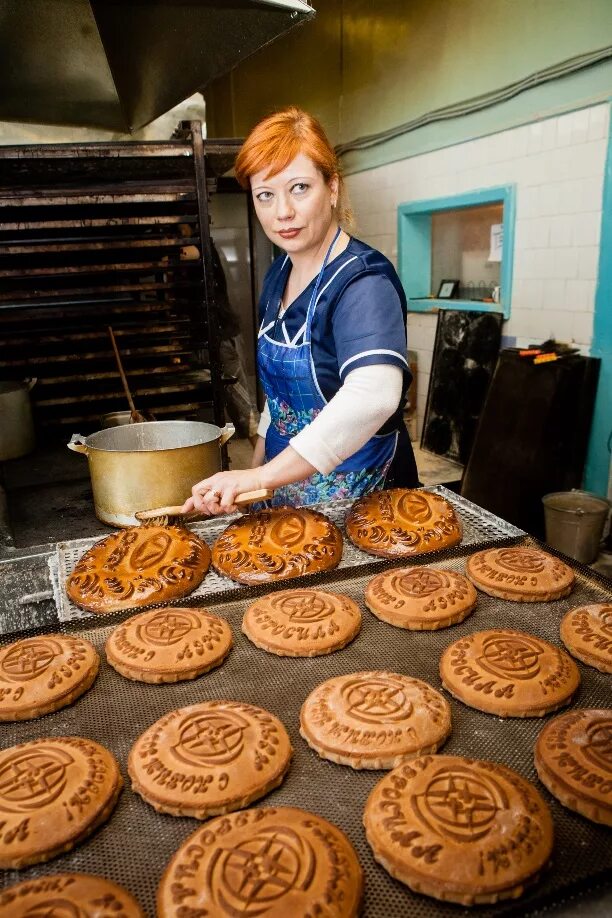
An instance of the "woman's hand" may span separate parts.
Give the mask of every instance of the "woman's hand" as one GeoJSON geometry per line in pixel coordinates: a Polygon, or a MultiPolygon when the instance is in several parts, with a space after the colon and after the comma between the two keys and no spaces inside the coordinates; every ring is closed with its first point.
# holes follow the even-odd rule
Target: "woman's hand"
{"type": "Polygon", "coordinates": [[[182,512],[189,512],[194,510],[205,515],[215,515],[234,512],[238,509],[234,504],[234,498],[239,494],[264,487],[261,480],[260,469],[251,469],[219,472],[193,486],[192,495],[184,504],[182,508],[182,512]]]}

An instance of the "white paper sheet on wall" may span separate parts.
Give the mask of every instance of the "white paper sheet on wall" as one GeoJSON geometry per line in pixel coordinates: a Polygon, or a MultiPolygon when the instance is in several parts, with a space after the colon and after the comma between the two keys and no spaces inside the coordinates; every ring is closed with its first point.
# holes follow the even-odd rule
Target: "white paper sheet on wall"
{"type": "Polygon", "coordinates": [[[503,224],[492,224],[490,230],[490,250],[488,260],[490,262],[502,262],[503,240],[503,224]]]}

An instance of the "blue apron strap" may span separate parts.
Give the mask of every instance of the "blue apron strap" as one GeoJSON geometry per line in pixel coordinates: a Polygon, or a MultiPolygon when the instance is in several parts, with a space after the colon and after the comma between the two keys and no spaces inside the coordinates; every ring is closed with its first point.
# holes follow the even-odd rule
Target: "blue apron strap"
{"type": "Polygon", "coordinates": [[[306,316],[306,322],[305,341],[310,339],[309,331],[310,325],[316,304],[318,292],[325,269],[326,268],[332,251],[342,231],[340,226],[339,226],[329,247],[317,278],[309,303],[306,316]]]}

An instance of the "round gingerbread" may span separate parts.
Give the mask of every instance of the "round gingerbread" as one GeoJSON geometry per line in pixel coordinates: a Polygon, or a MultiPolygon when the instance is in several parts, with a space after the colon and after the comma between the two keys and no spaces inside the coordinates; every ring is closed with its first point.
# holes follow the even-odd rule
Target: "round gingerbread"
{"type": "Polygon", "coordinates": [[[450,705],[439,693],[423,681],[396,673],[381,671],[366,671],[335,677],[317,686],[302,705],[300,717],[300,734],[322,758],[357,769],[391,769],[407,758],[436,751],[451,733],[450,705]]]}
{"type": "Polygon", "coordinates": [[[575,575],[571,568],[559,559],[538,548],[520,547],[492,548],[477,552],[468,559],[466,567],[468,576],[477,588],[486,593],[496,597],[519,602],[539,602],[562,598],[570,593],[575,583],[575,575]]]}
{"type": "Polygon", "coordinates": [[[446,648],[440,660],[440,673],[443,684],[454,696],[471,707],[503,717],[541,717],[569,703],[580,685],[580,675],[577,666],[568,654],[539,637],[508,629],[493,629],[474,633],[461,638],[446,648]]]}
{"type": "Polygon", "coordinates": [[[188,529],[177,526],[144,526],[128,528],[113,534],[97,543],[80,558],[67,581],[67,595],[79,607],[98,614],[163,603],[186,596],[201,583],[210,565],[210,551],[207,545],[188,529]]]}
{"type": "Polygon", "coordinates": [[[365,593],[365,603],[372,613],[381,620],[400,628],[415,630],[437,630],[463,621],[475,608],[477,597],[475,588],[467,578],[453,571],[421,566],[413,566],[381,572],[368,583],[365,593]]]}
{"type": "Polygon", "coordinates": [[[329,518],[320,512],[309,509],[284,506],[262,511],[244,516],[230,524],[219,537],[213,546],[212,561],[218,572],[240,583],[251,585],[293,578],[335,568],[341,559],[342,551],[342,536],[339,530],[329,518]]]}
{"type": "Polygon", "coordinates": [[[31,879],[9,887],[0,892],[0,918],[145,918],[145,914],[136,900],[128,891],[105,877],[76,873],[62,873],[31,879]]]}
{"type": "Polygon", "coordinates": [[[282,783],[290,765],[292,749],[288,735],[282,723],[268,711],[249,704],[215,699],[169,712],[145,731],[135,743],[129,755],[128,770],[134,790],[159,812],[202,819],[239,809],[260,798],[282,783]]]}
{"type": "Polygon", "coordinates": [[[532,784],[504,765],[454,756],[436,755],[410,760],[383,777],[370,794],[364,812],[365,831],[376,860],[393,876],[417,892],[439,899],[464,905],[489,904],[521,895],[526,885],[533,882],[549,860],[553,844],[553,824],[548,806],[532,784]]]}
{"type": "Polygon", "coordinates": [[[19,640],[0,648],[0,721],[14,721],[32,719],[58,710],[72,703],[89,689],[96,677],[99,667],[99,656],[92,644],[83,638],[60,634],[49,634],[19,640]]]}
{"type": "Polygon", "coordinates": [[[186,916],[264,916],[268,918],[298,918],[308,916],[332,918],[353,918],[358,915],[363,888],[363,874],[354,848],[341,830],[320,816],[293,807],[251,809],[210,821],[187,839],[172,858],[160,882],[157,897],[158,918],[182,918],[186,916]]]}
{"type": "Polygon", "coordinates": [[[556,798],[565,806],[596,822],[612,827],[612,709],[581,709],[567,712],[552,719],[539,734],[534,751],[535,766],[541,781],[556,798]]]}
{"type": "Polygon", "coordinates": [[[116,804],[123,784],[117,761],[107,749],[92,740],[78,737],[49,737],[28,742],[0,751],[0,868],[19,868],[46,861],[71,849],[109,818],[116,804]]]}
{"type": "Polygon", "coordinates": [[[395,489],[374,491],[356,501],[346,519],[346,532],[353,543],[359,548],[371,554],[394,559],[434,552],[448,548],[459,543],[462,537],[462,526],[452,506],[441,496],[424,489],[395,489]]]}
{"type": "Polygon", "coordinates": [[[202,609],[173,607],[140,613],[115,628],[106,642],[106,653],[109,664],[117,671],[131,680],[157,684],[170,683],[196,678],[222,663],[232,647],[232,635],[230,626],[226,621],[202,609]]]}
{"type": "Polygon", "coordinates": [[[348,597],[320,590],[296,589],[277,592],[260,598],[247,609],[243,619],[242,630],[255,645],[279,656],[308,657],[327,654],[344,647],[357,636],[361,627],[361,611],[355,602],[348,597]]]}
{"type": "Polygon", "coordinates": [[[570,653],[579,660],[605,673],[612,673],[612,604],[592,604],[571,610],[562,619],[560,627],[560,636],[570,653]]]}

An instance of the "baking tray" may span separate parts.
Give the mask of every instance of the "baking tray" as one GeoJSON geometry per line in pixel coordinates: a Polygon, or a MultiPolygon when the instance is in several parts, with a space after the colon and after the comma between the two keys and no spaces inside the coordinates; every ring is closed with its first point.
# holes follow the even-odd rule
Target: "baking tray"
{"type": "MultiPolygon", "coordinates": [[[[470,547],[475,551],[482,543],[523,536],[523,531],[442,486],[436,486],[428,489],[446,498],[455,508],[461,518],[463,525],[462,547],[470,547]]],[[[64,622],[94,618],[93,614],[76,606],[66,594],[65,586],[67,578],[82,555],[97,542],[99,537],[59,542],[56,553],[49,558],[50,577],[59,620],[64,622]]],[[[311,507],[327,515],[343,532],[343,553],[338,569],[359,568],[373,563],[373,557],[355,546],[345,535],[345,519],[354,501],[340,500],[311,507]]],[[[216,572],[212,566],[202,582],[189,596],[190,604],[214,601],[215,594],[222,594],[224,598],[230,594],[243,592],[245,587],[216,572]]],[[[231,521],[240,518],[235,514],[193,524],[189,527],[211,547],[231,521]]],[[[183,599],[165,605],[185,605],[183,599]]],[[[381,557],[377,563],[385,562],[381,557]]],[[[284,581],[284,587],[291,585],[284,581]]]]}
{"type": "MultiPolygon", "coordinates": [[[[537,780],[531,754],[537,734],[549,718],[502,719],[473,710],[450,697],[453,733],[441,752],[494,760],[510,766],[537,785],[553,811],[556,837],[553,863],[536,886],[515,903],[466,909],[414,894],[375,863],[361,825],[363,808],[369,792],[385,771],[357,771],[320,759],[299,735],[299,712],[302,702],[317,684],[334,676],[360,670],[386,669],[416,676],[441,689],[437,666],[441,653],[452,641],[473,631],[498,626],[525,630],[560,645],[559,622],[568,610],[578,605],[611,600],[611,582],[576,563],[577,585],[570,597],[550,603],[512,603],[479,593],[476,611],[461,624],[436,632],[408,632],[377,620],[363,605],[364,586],[381,568],[375,561],[365,568],[317,575],[321,585],[353,597],[363,609],[363,631],[347,648],[327,656],[307,659],[280,658],[254,647],[240,631],[242,617],[255,592],[249,588],[207,606],[230,621],[236,643],[223,666],[191,682],[156,687],[123,679],[103,660],[99,676],[92,689],[71,707],[35,721],[2,727],[4,745],[46,736],[83,735],[105,744],[117,756],[127,783],[126,764],[131,745],[149,725],[170,710],[205,699],[225,698],[260,705],[277,715],[287,727],[296,753],[285,783],[255,805],[293,805],[318,813],[342,828],[353,843],[365,872],[364,918],[450,918],[454,916],[530,915],[610,879],[612,864],[612,832],[562,807],[537,780]]],[[[103,874],[130,889],[151,917],[155,914],[155,891],[170,856],[200,824],[196,820],[158,814],[126,786],[112,818],[79,848],[44,865],[4,873],[0,882],[7,884],[59,871],[80,871],[103,874]]],[[[610,677],[578,662],[583,682],[574,703],[578,707],[610,707],[610,677]]],[[[82,634],[101,650],[117,620],[109,624],[100,620],[60,625],[62,632],[82,634]]],[[[426,559],[433,566],[463,572],[469,551],[455,549],[454,557],[426,559]]],[[[520,544],[539,545],[534,540],[523,538],[520,544]]]]}

